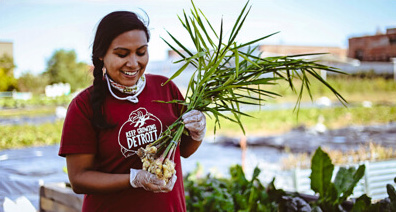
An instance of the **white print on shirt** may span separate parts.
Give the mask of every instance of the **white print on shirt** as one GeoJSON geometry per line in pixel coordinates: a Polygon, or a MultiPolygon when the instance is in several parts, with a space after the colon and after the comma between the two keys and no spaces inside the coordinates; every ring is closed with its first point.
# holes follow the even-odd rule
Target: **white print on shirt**
{"type": "Polygon", "coordinates": [[[130,113],[128,120],[121,126],[118,136],[118,141],[121,148],[121,152],[124,156],[126,158],[135,154],[139,148],[143,146],[156,140],[162,132],[162,123],[157,117],[150,113],[144,108],[142,107],[130,113]]]}

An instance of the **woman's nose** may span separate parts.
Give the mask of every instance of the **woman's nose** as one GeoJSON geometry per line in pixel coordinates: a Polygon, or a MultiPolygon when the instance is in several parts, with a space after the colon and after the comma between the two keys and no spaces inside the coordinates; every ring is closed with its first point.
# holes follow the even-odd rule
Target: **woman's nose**
{"type": "Polygon", "coordinates": [[[130,57],[129,56],[127,61],[126,66],[130,67],[134,67],[138,66],[138,61],[136,56],[132,55],[130,57]]]}

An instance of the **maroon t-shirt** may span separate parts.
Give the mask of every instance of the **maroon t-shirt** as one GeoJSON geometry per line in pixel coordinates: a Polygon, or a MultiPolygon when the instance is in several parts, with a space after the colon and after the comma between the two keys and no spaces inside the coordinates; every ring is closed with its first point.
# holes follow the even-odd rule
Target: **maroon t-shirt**
{"type": "MultiPolygon", "coordinates": [[[[107,90],[104,108],[105,116],[109,123],[116,124],[114,128],[99,131],[91,125],[92,113],[90,98],[93,87],[87,88],[72,100],[69,106],[62,133],[59,155],[64,157],[68,154],[95,154],[96,171],[108,173],[129,173],[131,168],[142,169],[141,159],[134,153],[140,148],[156,140],[163,131],[181,115],[182,107],[177,104],[169,104],[156,102],[156,100],[168,101],[184,98],[174,83],[170,82],[164,86],[160,86],[168,79],[158,75],[146,74],[147,85],[138,97],[139,102],[135,103],[115,99],[107,90]]],[[[177,179],[176,183],[172,191],[168,193],[153,193],[140,188],[132,188],[116,193],[97,195],[89,194],[84,196],[83,211],[176,211],[186,211],[183,181],[179,148],[177,148],[175,159],[177,179]]],[[[123,94],[113,90],[119,97],[123,94]]]]}

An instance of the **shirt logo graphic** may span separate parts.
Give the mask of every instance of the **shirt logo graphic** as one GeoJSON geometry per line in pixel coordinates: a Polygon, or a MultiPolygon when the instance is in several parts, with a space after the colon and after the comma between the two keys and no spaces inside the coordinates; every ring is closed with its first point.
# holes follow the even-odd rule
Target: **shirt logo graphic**
{"type": "Polygon", "coordinates": [[[121,151],[125,158],[136,154],[137,150],[141,147],[156,140],[162,132],[162,123],[157,117],[150,113],[144,108],[140,108],[130,113],[128,120],[121,126],[118,136],[118,141],[121,148],[121,151]]]}

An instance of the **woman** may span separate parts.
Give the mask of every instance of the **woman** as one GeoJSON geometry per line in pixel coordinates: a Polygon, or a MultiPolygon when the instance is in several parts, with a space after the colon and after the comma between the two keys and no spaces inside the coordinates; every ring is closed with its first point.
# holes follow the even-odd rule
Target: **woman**
{"type": "Polygon", "coordinates": [[[182,105],[160,103],[155,100],[169,101],[175,99],[183,99],[182,95],[176,86],[171,82],[161,86],[168,79],[160,75],[144,74],[149,59],[148,50],[149,32],[144,23],[132,12],[118,11],[109,14],[102,19],[98,26],[94,41],[92,58],[94,66],[94,85],[86,89],[73,99],[69,106],[63,129],[59,155],[66,157],[69,178],[73,189],[77,193],[85,194],[82,211],[186,211],[180,156],[187,158],[196,151],[200,145],[205,134],[206,126],[205,116],[201,112],[194,110],[184,114],[182,105]],[[136,154],[137,150],[154,141],[171,124],[182,115],[186,128],[191,136],[184,136],[176,152],[176,173],[168,183],[143,170],[141,160],[136,154]]]}

